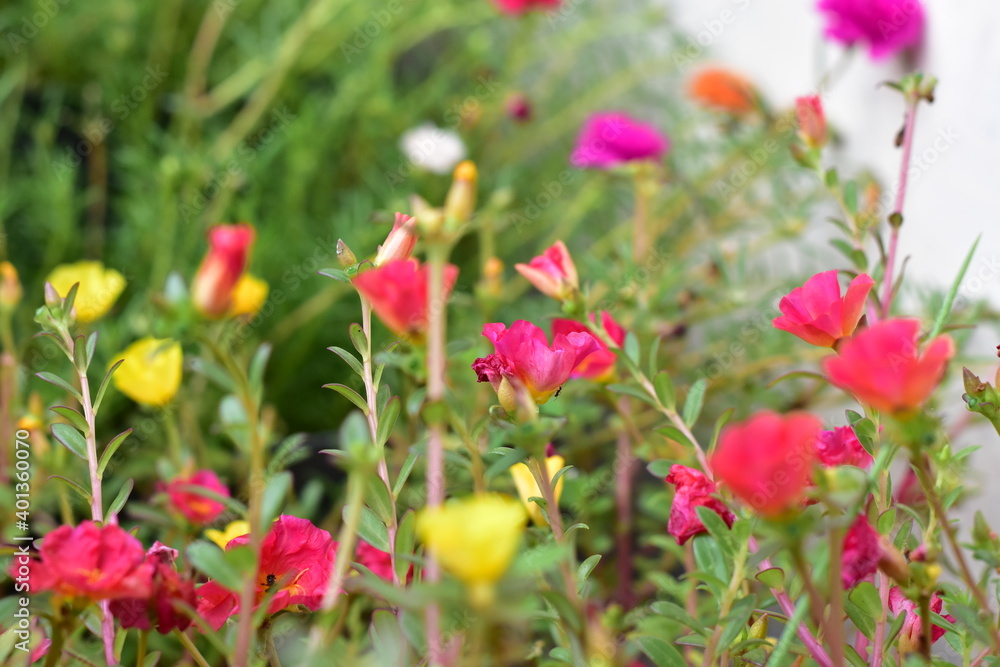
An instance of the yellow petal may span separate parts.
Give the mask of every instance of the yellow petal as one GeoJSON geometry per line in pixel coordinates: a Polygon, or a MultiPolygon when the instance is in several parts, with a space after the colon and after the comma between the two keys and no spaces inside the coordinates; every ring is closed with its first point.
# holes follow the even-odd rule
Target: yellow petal
{"type": "Polygon", "coordinates": [[[233,290],[230,316],[254,315],[261,309],[267,298],[269,291],[268,283],[246,272],[237,283],[233,290]]]}
{"type": "MultiPolygon", "coordinates": [[[[539,526],[546,526],[547,524],[540,506],[528,498],[543,496],[528,465],[524,463],[518,463],[511,467],[510,471],[515,483],[516,488],[521,499],[524,503],[533,521],[539,526]]],[[[546,458],[546,468],[550,480],[554,478],[555,474],[565,466],[565,459],[561,456],[555,455],[546,458]]],[[[563,477],[560,477],[554,489],[557,504],[562,492],[563,477]]]]}
{"type": "Polygon", "coordinates": [[[163,406],[170,402],[179,389],[182,372],[182,351],[179,343],[169,339],[157,339],[148,337],[135,342],[119,355],[113,358],[125,360],[112,377],[117,389],[137,402],[148,405],[163,406]]]}
{"type": "Polygon", "coordinates": [[[115,270],[106,268],[100,261],[83,261],[72,264],[60,265],[54,269],[47,279],[61,296],[65,297],[74,284],[80,283],[74,305],[77,322],[87,323],[98,319],[108,312],[124,289],[126,282],[122,274],[115,270]]]}
{"type": "Polygon", "coordinates": [[[221,548],[225,549],[229,542],[234,538],[249,534],[250,530],[249,522],[245,520],[236,520],[228,524],[224,530],[208,529],[205,532],[205,536],[221,548]]]}

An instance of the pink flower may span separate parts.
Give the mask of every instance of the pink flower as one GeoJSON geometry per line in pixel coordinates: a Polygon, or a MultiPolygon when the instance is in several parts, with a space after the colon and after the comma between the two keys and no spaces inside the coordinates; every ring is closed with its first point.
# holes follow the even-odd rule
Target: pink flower
{"type": "MultiPolygon", "coordinates": [[[[375,268],[363,271],[353,278],[353,284],[362,296],[369,300],[375,313],[389,329],[400,336],[422,336],[427,326],[429,268],[413,259],[388,262],[375,268]]],[[[458,268],[448,263],[444,271],[444,290],[446,299],[450,294],[458,277],[458,268]]]]}
{"type": "Polygon", "coordinates": [[[831,356],[822,361],[823,370],[833,384],[853,394],[859,402],[884,412],[898,412],[912,410],[922,405],[931,395],[941,380],[948,362],[955,353],[955,346],[950,336],[942,335],[930,342],[923,353],[917,348],[920,322],[913,319],[893,319],[880,322],[844,341],[839,350],[839,356],[831,356]]]}
{"type": "Polygon", "coordinates": [[[902,481],[894,490],[895,501],[899,503],[913,507],[918,507],[926,503],[927,499],[919,480],[914,470],[911,467],[906,473],[902,481]]]}
{"type": "Polygon", "coordinates": [[[360,540],[357,547],[355,560],[359,564],[365,567],[380,578],[388,582],[393,582],[393,575],[391,561],[391,554],[384,552],[364,541],[360,540]]]}
{"type": "Polygon", "coordinates": [[[519,15],[533,10],[554,9],[559,7],[561,0],[494,0],[495,3],[502,12],[513,15],[519,15]]]}
{"type": "Polygon", "coordinates": [[[155,629],[161,634],[169,634],[174,628],[183,631],[189,627],[191,620],[186,611],[186,607],[193,607],[197,604],[193,580],[186,578],[182,578],[172,565],[178,554],[176,550],[156,542],[146,554],[146,561],[154,567],[152,595],[147,599],[127,599],[113,600],[110,604],[110,611],[125,629],[136,628],[144,630],[155,629]]]}
{"type": "Polygon", "coordinates": [[[204,525],[211,523],[225,510],[225,505],[218,501],[191,491],[186,488],[191,486],[203,488],[225,497],[230,497],[229,489],[223,485],[216,474],[211,470],[201,470],[190,476],[184,476],[176,478],[167,485],[166,489],[171,507],[180,513],[193,524],[204,525]]]}
{"type": "MultiPolygon", "coordinates": [[[[267,613],[272,614],[295,605],[301,605],[314,611],[320,607],[331,574],[337,546],[329,533],[316,527],[308,520],[282,514],[274,523],[262,543],[260,564],[257,573],[257,603],[275,586],[280,587],[270,600],[267,613]]],[[[239,613],[239,593],[230,591],[212,579],[198,589],[198,611],[217,631],[231,615],[239,613]]],[[[249,543],[249,535],[233,538],[226,547],[227,551],[249,543]]]]}
{"type": "Polygon", "coordinates": [[[606,169],[622,164],[638,160],[659,160],[669,148],[669,140],[654,127],[637,121],[625,114],[612,112],[592,115],[586,122],[577,140],[570,162],[576,167],[606,169]]]}
{"type": "MultiPolygon", "coordinates": [[[[570,379],[581,378],[601,382],[610,380],[613,374],[617,356],[603,341],[595,335],[599,348],[580,361],[571,373],[570,379]]],[[[552,325],[553,336],[560,335],[566,335],[576,332],[593,333],[592,329],[586,325],[575,320],[560,318],[554,318],[552,325]]],[[[607,311],[602,311],[602,325],[617,347],[623,346],[627,331],[618,324],[607,311]]]]}
{"type": "Polygon", "coordinates": [[[527,264],[519,263],[515,265],[516,270],[532,283],[543,294],[562,301],[573,299],[579,289],[578,276],[573,260],[566,247],[562,241],[557,241],[554,245],[545,250],[543,254],[534,258],[527,264]]]}
{"type": "Polygon", "coordinates": [[[209,250],[201,264],[195,277],[192,288],[193,301],[197,309],[205,316],[214,318],[226,316],[230,309],[234,289],[245,271],[249,258],[250,250],[256,235],[254,228],[250,224],[242,223],[231,225],[215,225],[208,230],[209,250]]]}
{"type": "Polygon", "coordinates": [[[530,322],[519,320],[513,323],[509,329],[502,323],[484,324],[483,334],[494,343],[495,353],[475,361],[471,367],[477,372],[479,382],[489,381],[497,393],[503,407],[510,412],[516,412],[518,404],[517,394],[522,391],[527,392],[536,404],[541,405],[548,401],[569,378],[572,372],[582,360],[601,347],[590,333],[580,332],[554,335],[551,346],[544,331],[530,322]]]}
{"type": "MultiPolygon", "coordinates": [[[[130,598],[148,598],[152,592],[153,565],[145,561],[145,553],[139,540],[116,524],[99,525],[92,521],[84,521],[76,527],[61,526],[44,537],[38,559],[30,559],[26,565],[16,558],[13,567],[23,566],[29,569],[31,591],[51,591],[57,596],[69,598],[85,598],[96,601],[130,598]]],[[[19,568],[16,573],[22,575],[19,568]]]]}
{"type": "MultiPolygon", "coordinates": [[[[901,653],[905,654],[919,650],[922,637],[922,626],[917,603],[907,598],[898,586],[891,588],[889,596],[889,606],[891,611],[897,615],[905,613],[906,617],[899,635],[899,648],[901,653]]],[[[943,609],[943,600],[935,593],[931,598],[929,607],[931,612],[940,614],[943,609]]],[[[945,634],[946,630],[938,625],[931,625],[931,644],[935,643],[945,634]]],[[[954,623],[956,619],[950,615],[943,615],[944,619],[954,623]]]]}
{"type": "Polygon", "coordinates": [[[667,531],[676,538],[678,544],[683,544],[693,536],[707,531],[695,509],[700,506],[706,507],[715,512],[731,527],[735,520],[735,516],[721,500],[713,496],[716,491],[716,486],[702,471],[676,464],[671,467],[670,472],[666,477],[665,481],[676,486],[676,490],[671,508],[667,531]]]}
{"type": "Polygon", "coordinates": [[[811,344],[823,347],[833,347],[836,341],[853,333],[859,321],[869,292],[874,284],[873,278],[863,273],[853,280],[842,299],[836,270],[815,274],[801,287],[795,289],[780,300],[779,307],[783,315],[773,320],[773,326],[791,333],[811,344]]]}
{"type": "Polygon", "coordinates": [[[879,59],[892,55],[904,49],[918,45],[923,37],[925,19],[923,6],[920,0],[819,0],[817,7],[826,17],[825,35],[833,40],[848,46],[859,42],[867,44],[872,59],[879,59]]]}
{"type": "Polygon", "coordinates": [[[416,219],[408,215],[397,212],[395,216],[394,225],[383,244],[378,247],[377,254],[373,264],[377,266],[393,261],[409,259],[417,240],[416,219]]]}
{"type": "Polygon", "coordinates": [[[813,95],[796,98],[796,114],[799,127],[799,132],[805,143],[811,147],[818,148],[822,147],[827,142],[827,125],[821,99],[818,95],[813,95]]]}
{"type": "Polygon", "coordinates": [[[866,516],[860,514],[845,535],[843,545],[841,577],[844,588],[849,590],[862,581],[866,580],[874,575],[884,555],[883,549],[880,543],[880,535],[870,524],[866,516]]]}
{"type": "Polygon", "coordinates": [[[873,458],[864,448],[851,427],[843,426],[828,430],[822,431],[819,435],[816,445],[819,464],[828,467],[848,465],[864,469],[868,468],[873,462],[873,458]]]}
{"type": "Polygon", "coordinates": [[[710,461],[716,480],[728,486],[734,494],[763,516],[777,516],[800,504],[805,490],[811,481],[812,465],[816,455],[815,441],[821,429],[821,421],[809,413],[794,412],[784,416],[768,411],[761,411],[743,422],[727,426],[710,461]]]}

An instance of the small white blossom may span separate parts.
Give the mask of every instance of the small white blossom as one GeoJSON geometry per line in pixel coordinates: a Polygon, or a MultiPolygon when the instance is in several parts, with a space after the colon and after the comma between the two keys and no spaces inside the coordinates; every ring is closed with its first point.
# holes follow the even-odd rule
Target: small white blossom
{"type": "Polygon", "coordinates": [[[439,128],[430,123],[425,123],[404,133],[400,140],[400,148],[410,162],[417,166],[438,174],[446,174],[451,172],[459,162],[466,157],[466,148],[458,134],[450,130],[439,128]]]}

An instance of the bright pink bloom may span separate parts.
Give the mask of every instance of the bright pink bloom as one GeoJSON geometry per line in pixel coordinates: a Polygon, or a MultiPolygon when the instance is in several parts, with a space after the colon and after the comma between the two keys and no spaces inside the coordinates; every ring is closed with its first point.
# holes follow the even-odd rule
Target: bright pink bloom
{"type": "Polygon", "coordinates": [[[846,534],[843,542],[842,565],[841,575],[844,588],[849,590],[862,581],[867,580],[874,575],[885,552],[880,543],[880,535],[870,524],[866,516],[862,515],[858,516],[846,534]]]}
{"type": "Polygon", "coordinates": [[[230,497],[229,489],[223,484],[212,470],[201,470],[188,477],[178,477],[171,481],[166,487],[171,507],[180,513],[193,524],[204,525],[211,523],[226,509],[223,503],[187,489],[186,487],[201,487],[221,496],[230,497]]]}
{"type": "Polygon", "coordinates": [[[418,238],[416,227],[417,222],[415,218],[397,211],[395,215],[394,225],[383,244],[378,247],[376,257],[373,263],[377,266],[393,261],[409,259],[418,238]]]}
{"type": "Polygon", "coordinates": [[[716,491],[716,486],[702,471],[676,464],[671,467],[670,473],[666,476],[665,481],[676,486],[676,490],[671,508],[667,531],[676,538],[678,544],[683,544],[693,536],[707,531],[695,509],[700,506],[706,507],[715,512],[731,527],[735,520],[735,516],[721,500],[713,496],[716,491]]]}
{"type": "Polygon", "coordinates": [[[816,439],[821,429],[821,421],[809,413],[794,412],[784,416],[768,411],[761,411],[743,422],[727,426],[710,461],[716,480],[728,486],[734,494],[764,516],[777,516],[799,504],[811,480],[812,466],[816,456],[816,439]]]}
{"type": "Polygon", "coordinates": [[[561,0],[494,0],[495,3],[502,12],[513,15],[519,15],[533,10],[554,9],[559,7],[561,0]]]}
{"type": "Polygon", "coordinates": [[[867,44],[872,59],[880,59],[894,54],[904,49],[918,45],[923,38],[925,17],[921,0],[819,0],[817,7],[826,17],[825,35],[833,40],[848,46],[861,42],[867,44]]]}
{"type": "Polygon", "coordinates": [[[558,300],[571,300],[579,289],[578,275],[572,258],[563,242],[558,240],[554,245],[545,250],[543,254],[534,258],[527,264],[521,263],[515,264],[516,270],[532,283],[542,293],[558,300]]]}
{"type": "Polygon", "coordinates": [[[927,503],[926,495],[914,470],[911,468],[907,470],[902,482],[894,488],[894,498],[896,502],[913,507],[918,507],[927,503]]]}
{"type": "Polygon", "coordinates": [[[859,275],[851,283],[845,295],[842,298],[836,270],[815,274],[801,287],[794,289],[780,301],[779,307],[783,315],[773,320],[773,326],[791,333],[811,344],[823,347],[832,347],[838,339],[852,334],[856,328],[869,292],[874,284],[873,279],[866,274],[859,275]]]}
{"type": "Polygon", "coordinates": [[[517,399],[509,395],[503,386],[504,380],[512,392],[523,390],[529,393],[536,404],[541,405],[548,401],[569,378],[573,370],[590,354],[600,349],[599,343],[591,334],[584,332],[554,335],[551,347],[544,331],[530,322],[517,320],[508,328],[502,323],[484,324],[483,334],[494,343],[495,353],[475,361],[472,366],[477,374],[479,382],[489,381],[506,409],[510,411],[516,411],[517,399]]]}
{"type": "MultiPolygon", "coordinates": [[[[319,608],[331,575],[337,545],[327,531],[317,528],[308,520],[282,514],[274,523],[262,543],[261,558],[257,574],[257,603],[275,586],[279,587],[268,607],[268,614],[296,605],[301,605],[313,611],[319,608]]],[[[213,579],[198,589],[198,612],[218,631],[229,617],[239,612],[239,592],[231,592],[213,579]]],[[[235,538],[227,545],[226,550],[249,544],[249,535],[235,538]]]]}
{"type": "Polygon", "coordinates": [[[189,627],[191,620],[186,611],[187,607],[195,607],[196,603],[194,584],[191,579],[182,578],[172,565],[178,554],[176,550],[156,542],[146,555],[146,562],[154,566],[152,595],[147,599],[129,599],[113,600],[110,604],[110,611],[121,623],[123,628],[138,628],[144,630],[156,629],[161,634],[169,634],[174,628],[183,631],[189,627]]]}
{"type": "Polygon", "coordinates": [[[919,407],[927,400],[941,381],[948,362],[955,355],[955,346],[950,336],[942,335],[931,341],[922,354],[917,346],[920,324],[916,319],[893,319],[880,322],[844,341],[839,350],[839,355],[826,358],[822,361],[823,370],[833,384],[853,394],[859,402],[884,412],[895,412],[911,410],[919,407]]]}
{"type": "MultiPolygon", "coordinates": [[[[580,378],[598,381],[609,380],[613,374],[617,356],[602,340],[595,335],[597,341],[600,348],[587,356],[577,365],[570,375],[571,379],[580,378]]],[[[593,333],[592,329],[584,324],[575,320],[560,318],[554,318],[552,325],[553,336],[561,334],[566,335],[576,332],[593,333]]],[[[602,325],[617,347],[623,346],[627,331],[619,325],[607,311],[602,311],[602,325]]]]}
{"type": "Polygon", "coordinates": [[[828,430],[822,431],[819,435],[816,446],[818,459],[820,464],[827,467],[846,465],[867,469],[873,462],[873,458],[864,448],[851,427],[843,426],[828,430]]]}
{"type": "MultiPolygon", "coordinates": [[[[139,540],[116,524],[99,525],[92,521],[84,521],[76,527],[61,526],[44,537],[38,559],[31,559],[28,566],[30,570],[30,586],[32,591],[51,591],[57,596],[71,598],[86,598],[92,601],[112,600],[127,598],[148,598],[152,592],[153,565],[145,561],[145,553],[139,540]]],[[[15,559],[15,567],[22,564],[15,559]]]]}
{"type": "Polygon", "coordinates": [[[813,95],[796,98],[796,113],[800,135],[809,146],[819,148],[826,144],[827,138],[827,125],[821,98],[817,95],[813,95]]]}
{"type": "MultiPolygon", "coordinates": [[[[421,335],[427,328],[429,267],[421,264],[415,259],[388,262],[375,268],[363,271],[353,278],[353,283],[361,295],[370,301],[374,312],[390,330],[402,337],[421,335]]],[[[458,267],[447,264],[444,271],[444,291],[446,300],[450,294],[458,277],[458,267]]]]}
{"type": "MultiPolygon", "coordinates": [[[[906,617],[899,635],[899,647],[901,653],[915,652],[919,650],[922,633],[922,626],[917,603],[907,598],[898,586],[891,588],[889,596],[889,607],[892,612],[897,615],[905,613],[906,617]]],[[[931,598],[929,607],[931,612],[940,614],[943,609],[943,600],[935,593],[931,598]]],[[[945,634],[946,630],[938,625],[931,625],[931,644],[935,643],[945,634]]],[[[954,623],[956,619],[950,615],[942,615],[944,619],[954,623]]]]}
{"type": "Polygon", "coordinates": [[[638,160],[659,160],[669,149],[669,140],[654,127],[637,121],[625,114],[612,112],[592,115],[586,122],[577,140],[571,159],[572,166],[583,168],[608,169],[618,165],[638,160]]]}
{"type": "Polygon", "coordinates": [[[384,552],[364,541],[360,540],[357,547],[355,560],[359,564],[367,568],[380,578],[388,582],[393,582],[393,575],[391,561],[391,554],[384,552]]]}
{"type": "Polygon", "coordinates": [[[245,272],[251,248],[256,234],[253,226],[246,223],[229,225],[215,225],[208,230],[209,249],[194,279],[192,290],[193,301],[198,310],[207,317],[223,317],[229,312],[234,288],[245,272]]]}

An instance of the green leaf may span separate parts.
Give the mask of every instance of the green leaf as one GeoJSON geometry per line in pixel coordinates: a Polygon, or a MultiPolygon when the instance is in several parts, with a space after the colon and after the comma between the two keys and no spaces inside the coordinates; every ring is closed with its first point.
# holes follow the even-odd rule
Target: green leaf
{"type": "Polygon", "coordinates": [[[292,474],[286,470],[271,477],[266,484],[261,502],[261,521],[260,530],[262,534],[266,533],[272,521],[279,516],[282,505],[292,485],[292,474]]]}
{"type": "Polygon", "coordinates": [[[955,280],[952,285],[936,317],[932,328],[928,336],[928,340],[931,340],[939,334],[943,329],[947,318],[953,305],[963,279],[968,269],[970,263],[978,244],[981,239],[981,234],[976,240],[966,257],[955,280]]]}
{"type": "Polygon", "coordinates": [[[268,343],[262,343],[258,348],[250,361],[248,369],[248,384],[253,395],[257,398],[258,402],[263,394],[264,382],[264,372],[272,351],[272,346],[268,343]]]}
{"type": "Polygon", "coordinates": [[[326,348],[330,351],[334,353],[346,362],[359,377],[364,377],[363,367],[361,362],[351,353],[342,347],[334,346],[326,348]]]}
{"type": "Polygon", "coordinates": [[[345,271],[338,268],[324,268],[316,272],[319,274],[344,283],[350,283],[350,279],[345,271]]]}
{"type": "Polygon", "coordinates": [[[117,495],[109,507],[105,519],[105,523],[110,523],[112,517],[117,515],[125,505],[134,486],[134,481],[130,477],[122,487],[117,495]]]}
{"type": "Polygon", "coordinates": [[[356,406],[367,416],[369,410],[366,401],[353,389],[342,384],[336,383],[323,385],[323,388],[331,389],[339,393],[350,400],[356,406]]]}
{"type": "Polygon", "coordinates": [[[769,588],[777,590],[783,589],[785,576],[783,569],[776,567],[771,567],[756,574],[756,579],[769,588]]]}
{"type": "Polygon", "coordinates": [[[243,581],[241,574],[226,558],[226,552],[214,544],[203,540],[196,540],[188,546],[185,552],[187,559],[195,568],[231,591],[238,591],[242,589],[243,581]]]}
{"type": "Polygon", "coordinates": [[[804,595],[799,601],[792,615],[785,625],[784,630],[767,664],[772,667],[784,667],[785,663],[785,656],[788,652],[796,636],[798,628],[807,612],[809,604],[808,598],[804,595]]]}
{"type": "Polygon", "coordinates": [[[694,425],[698,418],[702,408],[707,385],[707,381],[704,377],[698,379],[691,387],[686,397],[683,412],[683,420],[690,428],[694,425]]]}
{"type": "Polygon", "coordinates": [[[583,623],[579,613],[576,608],[563,593],[557,590],[550,589],[542,591],[541,595],[557,612],[566,625],[575,632],[579,633],[582,628],[583,623]]]}
{"type": "Polygon", "coordinates": [[[732,559],[736,557],[737,547],[732,538],[729,527],[721,517],[713,509],[703,506],[696,506],[695,509],[698,516],[709,533],[716,539],[728,558],[732,559]]]}
{"type": "Polygon", "coordinates": [[[896,509],[891,507],[879,516],[877,523],[877,530],[882,535],[889,535],[895,523],[896,515],[896,509]]]}
{"type": "Polygon", "coordinates": [[[86,339],[82,335],[74,338],[73,350],[74,354],[74,365],[79,372],[85,372],[88,366],[87,353],[87,346],[86,339]]]}
{"type": "Polygon", "coordinates": [[[655,401],[644,391],[633,386],[619,383],[608,384],[607,389],[612,392],[624,394],[638,399],[652,406],[656,407],[655,401]]]}
{"type": "Polygon", "coordinates": [[[134,430],[130,428],[114,437],[105,448],[100,459],[98,469],[98,474],[103,475],[113,455],[121,445],[134,430]]]}
{"type": "Polygon", "coordinates": [[[649,352],[649,370],[648,372],[649,376],[657,376],[659,350],[664,336],[656,336],[652,343],[649,352]]]}
{"type": "Polygon", "coordinates": [[[411,566],[409,558],[412,554],[414,549],[415,541],[416,513],[412,510],[407,510],[403,515],[399,522],[395,543],[396,551],[396,571],[401,581],[405,581],[407,573],[411,566]]]}
{"type": "Polygon", "coordinates": [[[54,406],[52,411],[69,420],[71,424],[85,434],[89,431],[89,427],[84,416],[76,410],[70,407],[62,406],[54,406]]]}
{"type": "Polygon", "coordinates": [[[714,428],[712,439],[709,446],[709,452],[714,450],[722,429],[723,429],[735,412],[735,408],[727,408],[717,419],[714,428]]]}
{"type": "Polygon", "coordinates": [[[389,491],[383,481],[377,478],[371,478],[366,486],[366,490],[365,494],[367,506],[372,509],[377,516],[387,525],[391,523],[395,514],[394,509],[394,504],[389,495],[389,491]]]}
{"type": "Polygon", "coordinates": [[[581,589],[601,559],[601,554],[596,554],[589,557],[582,562],[578,568],[577,575],[577,587],[581,589]]]}
{"type": "Polygon", "coordinates": [[[485,477],[488,481],[494,479],[501,474],[505,472],[514,465],[527,459],[527,452],[518,448],[514,448],[506,449],[506,450],[497,460],[490,464],[485,473],[485,477]]]}
{"type": "Polygon", "coordinates": [[[624,342],[624,351],[625,355],[634,365],[638,365],[639,361],[640,352],[638,339],[634,332],[629,331],[624,342]]]}
{"type": "Polygon", "coordinates": [[[852,667],[869,667],[869,663],[861,657],[853,646],[846,644],[845,647],[845,657],[852,667]]]}
{"type": "Polygon", "coordinates": [[[721,581],[728,581],[730,577],[727,564],[727,560],[721,548],[715,538],[704,535],[694,537],[694,551],[696,562],[699,568],[721,581]]]}
{"type": "Polygon", "coordinates": [[[845,610],[848,616],[861,633],[865,635],[869,640],[873,640],[876,623],[875,619],[862,610],[856,605],[849,600],[845,600],[844,604],[845,610]]]}
{"type": "Polygon", "coordinates": [[[104,377],[99,388],[93,403],[93,410],[96,415],[98,412],[111,378],[114,373],[124,361],[124,359],[120,359],[112,365],[104,377]]]}
{"type": "Polygon", "coordinates": [[[419,457],[416,452],[411,451],[405,460],[397,476],[393,486],[392,493],[394,498],[398,498],[400,493],[414,466],[419,457]]]}
{"type": "Polygon", "coordinates": [[[674,465],[674,461],[665,459],[660,459],[649,462],[647,465],[647,471],[652,475],[662,480],[670,473],[670,469],[674,465]]]}
{"type": "Polygon", "coordinates": [[[858,205],[858,197],[857,184],[854,180],[844,183],[843,190],[843,197],[848,210],[853,214],[857,215],[858,205]]]}
{"type": "Polygon", "coordinates": [[[655,430],[655,432],[677,442],[692,447],[696,446],[688,438],[685,434],[678,429],[672,426],[663,426],[655,430]]]}
{"type": "Polygon", "coordinates": [[[658,667],[687,667],[687,664],[682,656],[675,647],[666,641],[657,637],[651,636],[639,636],[634,639],[642,652],[658,667]]]}
{"type": "Polygon", "coordinates": [[[83,435],[75,428],[69,424],[60,423],[56,423],[51,425],[51,430],[54,437],[68,449],[82,459],[87,460],[87,450],[86,441],[83,435]]]}
{"type": "MultiPolygon", "coordinates": [[[[390,552],[390,547],[387,529],[385,525],[369,507],[362,507],[358,535],[367,542],[378,549],[386,552],[390,552]]],[[[348,506],[345,506],[344,511],[346,517],[348,510],[348,506]]]]}
{"type": "Polygon", "coordinates": [[[82,404],[83,402],[82,396],[78,390],[67,381],[59,376],[52,373],[43,371],[36,373],[37,377],[64,390],[76,399],[82,404]]]}
{"type": "Polygon", "coordinates": [[[388,442],[401,409],[401,402],[400,397],[396,396],[391,399],[379,413],[379,419],[377,431],[377,446],[382,447],[388,442]]]}
{"type": "Polygon", "coordinates": [[[748,627],[747,622],[757,603],[756,596],[750,595],[740,599],[733,605],[731,612],[719,622],[724,628],[719,640],[719,646],[724,648],[729,647],[743,629],[748,627]]]}
{"type": "Polygon", "coordinates": [[[827,187],[832,189],[838,187],[839,183],[839,179],[837,171],[835,168],[829,168],[825,173],[824,177],[824,181],[827,187]]]}
{"type": "Polygon", "coordinates": [[[662,405],[671,410],[675,409],[676,405],[676,395],[674,386],[668,372],[662,371],[654,377],[653,382],[657,397],[662,405]]]}
{"type": "Polygon", "coordinates": [[[62,304],[63,312],[67,314],[73,309],[80,285],[81,283],[77,282],[72,285],[62,304]]]}
{"type": "Polygon", "coordinates": [[[61,481],[76,493],[80,495],[85,500],[88,505],[92,502],[92,497],[89,491],[88,491],[82,486],[76,482],[60,475],[51,475],[46,479],[55,479],[61,481]]]}
{"type": "Polygon", "coordinates": [[[368,353],[369,346],[368,339],[362,327],[356,323],[352,323],[349,328],[349,332],[352,343],[363,359],[368,353]]]}
{"type": "Polygon", "coordinates": [[[873,618],[881,618],[882,610],[881,600],[878,591],[872,583],[868,582],[860,582],[849,595],[849,599],[865,613],[873,618]]]}
{"type": "Polygon", "coordinates": [[[901,613],[893,619],[891,624],[887,630],[885,638],[884,646],[887,652],[894,644],[902,627],[906,620],[907,614],[901,613]]]}
{"type": "Polygon", "coordinates": [[[97,331],[93,331],[87,339],[86,346],[86,366],[89,367],[94,357],[98,335],[97,331]]]}
{"type": "Polygon", "coordinates": [[[703,627],[703,624],[690,615],[684,608],[672,602],[662,600],[651,603],[650,607],[651,611],[656,614],[668,618],[677,622],[683,627],[707,636],[709,631],[703,627]]]}

